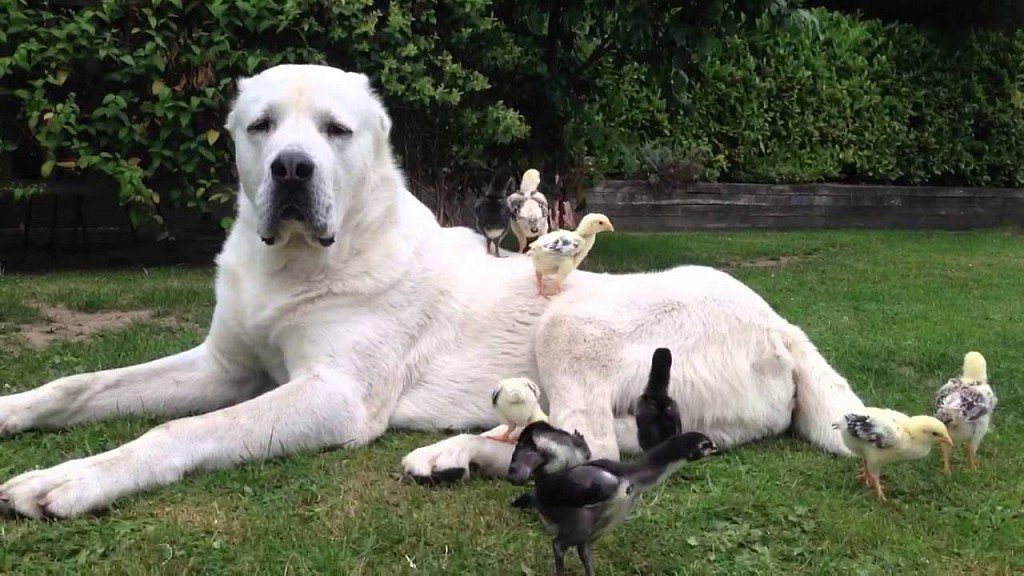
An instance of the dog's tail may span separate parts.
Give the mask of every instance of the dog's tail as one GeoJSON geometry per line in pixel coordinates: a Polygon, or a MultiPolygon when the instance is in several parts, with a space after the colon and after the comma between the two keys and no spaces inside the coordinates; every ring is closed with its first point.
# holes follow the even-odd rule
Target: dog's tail
{"type": "Polygon", "coordinates": [[[794,326],[784,337],[785,343],[794,360],[795,410],[792,421],[794,432],[829,452],[846,455],[851,454],[843,443],[839,432],[831,425],[842,418],[845,413],[864,407],[863,403],[852,390],[847,382],[821,355],[802,330],[794,326]]]}

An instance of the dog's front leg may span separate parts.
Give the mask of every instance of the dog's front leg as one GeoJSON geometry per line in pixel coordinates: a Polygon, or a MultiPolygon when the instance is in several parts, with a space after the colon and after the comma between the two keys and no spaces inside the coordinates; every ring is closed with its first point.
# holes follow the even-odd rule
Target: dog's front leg
{"type": "Polygon", "coordinates": [[[266,386],[265,376],[241,368],[242,363],[229,361],[223,354],[214,354],[207,343],[190,350],[139,365],[63,377],[35,389],[0,397],[0,437],[29,429],[66,427],[76,423],[99,420],[116,415],[139,414],[174,417],[218,409],[252,397],[266,386]]]}
{"type": "Polygon", "coordinates": [[[177,481],[191,471],[220,469],[245,461],[275,457],[299,451],[334,446],[355,446],[365,444],[381,434],[386,426],[387,414],[368,418],[362,395],[364,388],[340,374],[314,374],[291,382],[251,400],[207,414],[175,420],[156,427],[133,441],[111,451],[61,464],[51,468],[23,473],[0,487],[0,510],[37,518],[45,517],[64,518],[104,508],[120,497],[177,481]]]}
{"type": "MultiPolygon", "coordinates": [[[[575,374],[566,369],[550,369],[541,376],[549,402],[552,425],[570,431],[576,430],[585,436],[595,458],[619,459],[618,427],[611,406],[611,393],[603,376],[595,377],[599,372],[586,370],[583,362],[573,364],[571,360],[553,353],[551,357],[564,365],[578,368],[575,374]]],[[[514,446],[485,437],[500,432],[505,426],[500,426],[482,435],[460,434],[417,449],[406,455],[402,462],[403,473],[422,483],[440,483],[466,479],[473,468],[486,476],[504,477],[507,473],[514,446]]],[[[628,434],[628,425],[623,425],[624,432],[628,434]]],[[[632,430],[635,445],[635,423],[632,430]]]]}

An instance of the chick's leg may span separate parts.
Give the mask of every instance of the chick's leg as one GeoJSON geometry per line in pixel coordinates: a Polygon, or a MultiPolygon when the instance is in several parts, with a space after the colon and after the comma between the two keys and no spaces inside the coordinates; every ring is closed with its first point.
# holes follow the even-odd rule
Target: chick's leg
{"type": "Polygon", "coordinates": [[[870,487],[874,484],[872,484],[870,472],[868,471],[866,463],[863,462],[861,472],[857,478],[864,486],[870,487]]]}
{"type": "Polygon", "coordinates": [[[883,487],[880,481],[880,477],[879,473],[869,471],[869,477],[871,481],[871,485],[873,486],[876,498],[879,502],[885,502],[886,500],[884,493],[883,487]]]}
{"type": "Polygon", "coordinates": [[[500,249],[500,245],[507,233],[507,231],[501,235],[495,242],[495,255],[500,258],[506,257],[501,254],[500,249]]]}
{"type": "MultiPolygon", "coordinates": [[[[940,448],[942,459],[943,472],[947,474],[951,473],[952,446],[944,444],[942,444],[940,448]]],[[[971,449],[968,447],[968,451],[971,449]]]]}
{"type": "Polygon", "coordinates": [[[565,549],[557,543],[553,541],[552,548],[554,560],[554,567],[553,572],[554,576],[564,576],[564,557],[565,549]]]}
{"type": "Polygon", "coordinates": [[[978,466],[977,461],[977,444],[973,442],[967,444],[966,448],[967,458],[967,465],[968,469],[972,470],[976,470],[978,466]]]}
{"type": "Polygon", "coordinates": [[[537,289],[538,296],[548,297],[544,292],[543,279],[543,275],[539,270],[535,273],[537,289]]]}
{"type": "Polygon", "coordinates": [[[583,566],[585,576],[593,576],[595,575],[592,562],[589,543],[585,543],[576,547],[583,566]]]}

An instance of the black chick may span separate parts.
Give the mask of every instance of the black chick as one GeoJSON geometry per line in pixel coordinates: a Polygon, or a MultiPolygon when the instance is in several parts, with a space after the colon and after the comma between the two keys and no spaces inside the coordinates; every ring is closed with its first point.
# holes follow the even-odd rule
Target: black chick
{"type": "Polygon", "coordinates": [[[639,397],[635,412],[638,440],[641,450],[646,452],[673,435],[681,433],[682,427],[679,406],[668,394],[672,357],[671,352],[666,348],[657,348],[653,354],[651,369],[647,386],[643,394],[639,397]]]}
{"type": "Polygon", "coordinates": [[[603,459],[589,462],[551,474],[540,474],[536,482],[533,504],[553,538],[554,572],[556,576],[564,574],[564,553],[570,547],[576,547],[587,576],[594,576],[590,550],[591,543],[623,522],[632,509],[642,492],[660,483],[686,461],[694,461],[719,452],[716,444],[700,432],[689,432],[671,437],[633,462],[622,463],[603,459]]]}
{"type": "MultiPolygon", "coordinates": [[[[518,439],[509,466],[507,477],[513,484],[522,485],[532,478],[551,474],[584,463],[592,457],[591,451],[583,436],[577,430],[570,433],[552,426],[548,422],[540,421],[525,426],[518,439]]],[[[516,508],[530,508],[534,506],[535,500],[533,492],[528,492],[517,498],[512,504],[516,508]]]]}
{"type": "Polygon", "coordinates": [[[486,247],[489,255],[491,245],[494,245],[495,256],[502,257],[499,249],[500,243],[509,230],[512,217],[512,212],[507,202],[507,195],[515,189],[515,180],[509,168],[503,166],[495,172],[484,195],[476,200],[474,207],[477,230],[486,238],[486,247]]]}

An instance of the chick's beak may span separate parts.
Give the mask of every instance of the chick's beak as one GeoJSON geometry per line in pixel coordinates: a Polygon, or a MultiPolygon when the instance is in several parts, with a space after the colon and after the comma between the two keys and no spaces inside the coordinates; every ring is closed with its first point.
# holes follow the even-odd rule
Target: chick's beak
{"type": "Polygon", "coordinates": [[[941,444],[948,447],[952,447],[953,445],[953,441],[948,435],[943,437],[940,440],[941,444]]]}

